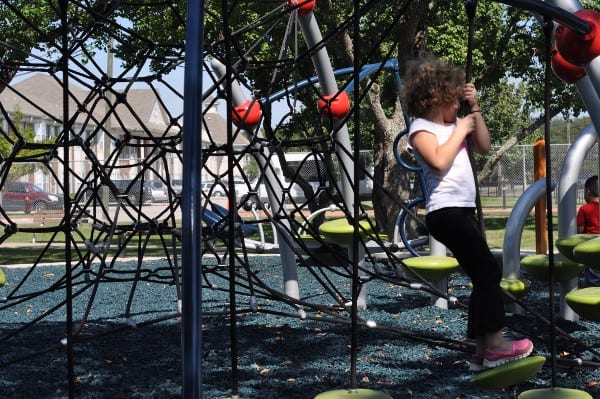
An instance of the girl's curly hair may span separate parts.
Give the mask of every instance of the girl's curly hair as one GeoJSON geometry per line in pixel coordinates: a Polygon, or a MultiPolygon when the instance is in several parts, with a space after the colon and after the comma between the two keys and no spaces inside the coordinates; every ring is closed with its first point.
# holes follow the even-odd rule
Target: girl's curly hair
{"type": "Polygon", "coordinates": [[[409,63],[403,89],[403,100],[405,109],[410,116],[415,117],[422,117],[432,106],[440,104],[446,104],[455,101],[461,93],[465,83],[465,73],[462,69],[455,67],[444,61],[430,57],[409,63]]]}

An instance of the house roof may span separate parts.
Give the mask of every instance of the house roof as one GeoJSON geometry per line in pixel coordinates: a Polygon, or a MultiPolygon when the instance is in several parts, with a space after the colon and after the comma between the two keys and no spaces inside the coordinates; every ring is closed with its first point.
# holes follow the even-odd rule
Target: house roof
{"type": "MultiPolygon", "coordinates": [[[[178,133],[179,128],[175,126],[169,127],[169,116],[158,100],[154,92],[149,89],[128,89],[125,97],[113,96],[111,103],[114,108],[110,121],[113,130],[127,131],[134,136],[160,135],[164,134],[173,135],[178,133]]],[[[60,122],[63,114],[63,98],[62,81],[48,75],[39,73],[6,87],[0,94],[0,101],[8,112],[20,111],[24,116],[47,118],[60,122]]],[[[95,127],[102,122],[107,110],[107,100],[100,96],[89,96],[90,91],[73,84],[69,84],[69,92],[68,105],[70,117],[77,115],[77,122],[95,127]]]]}
{"type": "MultiPolygon", "coordinates": [[[[222,116],[215,112],[205,112],[203,119],[202,141],[205,143],[213,142],[218,145],[223,144],[227,142],[227,136],[226,121],[222,116]],[[206,132],[210,132],[210,137],[206,132]]],[[[234,141],[234,145],[244,146],[248,145],[249,141],[246,136],[240,133],[236,137],[234,141]]],[[[232,128],[232,132],[236,134],[237,127],[233,124],[232,128]]]]}
{"type": "MultiPolygon", "coordinates": [[[[147,137],[149,133],[155,136],[160,135],[172,136],[179,133],[179,125],[169,127],[169,115],[160,102],[153,90],[134,88],[127,90],[125,97],[117,99],[113,95],[112,105],[116,104],[110,120],[112,129],[119,131],[128,131],[133,137],[147,137]]],[[[54,77],[44,74],[38,73],[6,87],[0,94],[0,103],[9,112],[19,111],[25,116],[39,118],[48,118],[57,122],[61,122],[63,112],[62,101],[63,95],[62,82],[54,77]]],[[[78,111],[77,122],[82,124],[86,123],[94,127],[101,123],[106,113],[106,100],[98,95],[94,97],[89,97],[90,90],[85,89],[71,82],[69,84],[69,93],[68,106],[71,117],[78,111]],[[93,120],[87,121],[90,109],[93,120]],[[87,111],[81,112],[82,108],[87,111]]],[[[204,114],[203,130],[208,129],[213,142],[217,144],[224,144],[227,140],[226,120],[216,112],[216,108],[207,110],[204,114]]],[[[249,141],[243,134],[238,134],[234,143],[236,145],[247,145],[249,141]]],[[[204,130],[201,137],[204,142],[210,142],[209,136],[204,130]]],[[[237,128],[233,126],[234,133],[237,128]]]]}

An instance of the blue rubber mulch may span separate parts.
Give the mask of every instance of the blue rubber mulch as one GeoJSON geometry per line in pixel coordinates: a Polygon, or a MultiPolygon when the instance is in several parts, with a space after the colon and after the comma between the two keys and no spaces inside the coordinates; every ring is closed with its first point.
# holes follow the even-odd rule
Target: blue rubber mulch
{"type": "MultiPolygon", "coordinates": [[[[283,284],[279,258],[274,256],[250,257],[251,270],[258,275],[253,279],[259,311],[250,310],[252,289],[246,284],[246,272],[238,267],[236,281],[242,285],[236,299],[238,309],[247,309],[237,315],[237,372],[232,374],[232,355],[230,341],[230,320],[227,315],[229,298],[225,267],[215,267],[203,287],[202,368],[203,398],[223,398],[239,392],[241,398],[287,398],[310,399],[323,392],[348,388],[351,383],[351,331],[346,311],[318,312],[306,307],[307,319],[301,319],[295,309],[273,297],[258,282],[280,291],[283,284]]],[[[177,316],[176,288],[168,282],[164,260],[144,262],[147,280],[133,284],[117,272],[136,268],[133,264],[116,265],[115,275],[123,282],[103,282],[95,286],[83,275],[75,274],[73,316],[76,327],[86,320],[78,332],[73,354],[74,376],[72,388],[76,398],[104,399],[127,398],[161,399],[182,397],[182,376],[181,321],[177,316]]],[[[429,294],[379,280],[368,282],[368,309],[360,312],[360,319],[378,328],[361,327],[358,332],[356,366],[357,387],[383,392],[394,398],[454,399],[509,398],[513,390],[497,391],[483,390],[470,383],[471,374],[467,367],[468,350],[448,348],[445,340],[463,342],[465,329],[466,309],[458,304],[444,310],[430,305],[429,294]]],[[[63,345],[66,334],[66,311],[64,306],[52,311],[54,305],[64,300],[67,291],[48,289],[60,284],[65,272],[62,266],[43,266],[28,275],[20,291],[23,295],[40,290],[44,292],[19,304],[0,304],[0,330],[2,341],[0,352],[0,398],[69,398],[66,351],[63,345]],[[33,320],[39,320],[23,331],[17,330],[33,320]]],[[[581,320],[577,322],[557,322],[570,339],[559,334],[556,342],[561,361],[554,372],[558,386],[583,390],[600,399],[600,371],[595,365],[600,359],[593,349],[600,344],[600,330],[597,323],[581,320]],[[582,356],[585,367],[579,367],[572,359],[582,356]]],[[[531,336],[538,354],[548,356],[549,326],[538,317],[527,314],[509,314],[510,336],[531,336]]],[[[303,301],[335,308],[335,301],[304,267],[299,267],[299,282],[303,301]]],[[[546,284],[534,281],[525,301],[534,311],[548,317],[548,297],[546,284]]],[[[516,391],[552,387],[552,369],[547,366],[531,380],[517,387],[516,391]]],[[[468,299],[468,280],[457,273],[450,280],[450,291],[464,305],[468,299]]],[[[11,268],[6,270],[8,284],[0,290],[0,296],[7,295],[30,269],[11,268]]],[[[331,278],[344,295],[350,291],[348,280],[333,274],[331,278]]]]}

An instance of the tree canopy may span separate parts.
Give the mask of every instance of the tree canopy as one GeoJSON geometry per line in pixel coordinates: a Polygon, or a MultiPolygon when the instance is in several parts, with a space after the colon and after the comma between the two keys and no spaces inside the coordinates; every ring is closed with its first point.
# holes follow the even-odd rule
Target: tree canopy
{"type": "MultiPolygon", "coordinates": [[[[401,77],[408,61],[425,52],[433,53],[458,65],[467,65],[469,22],[473,23],[472,78],[481,95],[481,104],[495,144],[503,144],[503,150],[484,160],[483,175],[490,172],[503,151],[535,132],[543,123],[544,62],[546,51],[543,24],[532,13],[490,1],[478,1],[474,20],[468,20],[463,0],[437,0],[426,2],[404,0],[367,2],[354,9],[354,2],[335,2],[317,0],[314,12],[323,33],[324,43],[334,68],[345,68],[397,58],[401,77]],[[361,14],[358,20],[353,19],[354,14],[361,14]]],[[[298,77],[314,76],[314,69],[310,56],[315,50],[304,45],[296,20],[290,19],[287,5],[270,2],[234,3],[207,1],[205,5],[204,42],[207,57],[231,61],[238,80],[258,96],[268,96],[277,90],[292,85],[298,77]]],[[[79,4],[69,2],[67,21],[70,37],[86,38],[76,44],[84,59],[107,47],[110,38],[114,39],[114,52],[125,64],[134,65],[142,59],[152,59],[151,68],[160,75],[183,61],[187,1],[179,0],[159,4],[146,0],[130,4],[105,0],[97,0],[79,4]]],[[[398,166],[392,151],[395,136],[404,126],[404,115],[392,74],[381,73],[362,82],[360,131],[362,148],[374,149],[375,177],[378,186],[374,191],[378,224],[387,232],[402,200],[410,196],[410,178],[398,166]]],[[[60,2],[43,0],[15,0],[0,3],[2,45],[0,49],[0,86],[9,82],[16,72],[36,60],[30,55],[40,52],[56,52],[61,35],[60,2]]],[[[314,104],[320,94],[315,84],[297,93],[293,100],[301,104],[281,126],[271,126],[268,117],[262,128],[279,139],[321,136],[327,131],[314,104]]],[[[551,116],[577,117],[585,110],[575,88],[553,77],[550,110],[551,116]]],[[[586,7],[600,8],[596,1],[586,0],[581,3],[586,7]]],[[[351,133],[357,131],[353,119],[349,124],[351,133]]]]}

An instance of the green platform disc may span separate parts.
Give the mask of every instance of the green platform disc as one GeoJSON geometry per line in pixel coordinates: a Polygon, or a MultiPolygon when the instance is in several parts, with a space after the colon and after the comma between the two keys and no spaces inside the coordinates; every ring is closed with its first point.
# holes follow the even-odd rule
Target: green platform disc
{"type": "Polygon", "coordinates": [[[600,287],[586,287],[588,288],[578,289],[570,292],[565,295],[565,299],[568,305],[579,315],[587,319],[594,321],[600,321],[600,287]]]}
{"type": "Polygon", "coordinates": [[[344,389],[329,391],[317,395],[313,399],[392,399],[391,396],[381,392],[367,389],[356,389],[354,390],[344,389]]]}
{"type": "Polygon", "coordinates": [[[435,256],[431,255],[429,256],[419,256],[403,259],[402,262],[408,267],[414,270],[425,279],[429,281],[434,282],[441,280],[447,277],[458,268],[459,265],[457,260],[453,257],[441,256],[435,256]]]}
{"type": "MultiPolygon", "coordinates": [[[[507,278],[502,278],[500,284],[502,289],[509,292],[516,297],[522,297],[529,290],[531,283],[530,281],[525,279],[507,278]]],[[[472,290],[472,282],[469,282],[469,286],[472,290]]]]}
{"type": "MultiPolygon", "coordinates": [[[[584,264],[573,261],[561,254],[556,254],[554,257],[554,279],[559,282],[571,280],[579,275],[585,267],[584,264]]],[[[542,254],[533,255],[527,256],[521,259],[520,264],[523,269],[533,277],[542,281],[549,281],[549,256],[542,254]]]]}
{"type": "MultiPolygon", "coordinates": [[[[325,222],[319,226],[320,233],[328,240],[340,245],[351,245],[354,241],[354,225],[349,223],[347,219],[343,218],[339,218],[325,222]]],[[[360,220],[358,228],[358,232],[361,236],[363,238],[373,233],[371,225],[368,220],[360,220]]]]}
{"type": "Polygon", "coordinates": [[[574,247],[573,252],[573,259],[578,262],[588,265],[600,265],[600,237],[596,236],[596,238],[591,239],[579,244],[574,247]]]}
{"type": "Polygon", "coordinates": [[[546,389],[536,389],[523,392],[518,396],[518,399],[592,399],[592,396],[587,393],[583,391],[573,389],[559,388],[548,388],[546,389]]]}
{"type": "Polygon", "coordinates": [[[0,287],[4,286],[6,283],[6,276],[2,268],[0,268],[0,287]]]}
{"type": "Polygon", "coordinates": [[[569,259],[574,261],[573,254],[573,249],[580,244],[594,238],[598,238],[598,234],[576,234],[566,237],[557,239],[555,242],[556,246],[560,253],[569,259]]]}
{"type": "MultiPolygon", "coordinates": [[[[501,288],[505,291],[509,293],[517,299],[521,299],[529,290],[531,286],[531,282],[526,279],[506,278],[502,278],[500,284],[501,288]]],[[[509,297],[505,293],[504,298],[505,303],[509,303],[513,301],[513,299],[509,297]]],[[[469,288],[472,289],[472,282],[469,282],[469,288]]]]}
{"type": "Polygon", "coordinates": [[[527,381],[535,375],[543,366],[546,360],[544,356],[531,356],[524,359],[514,361],[479,373],[471,379],[471,383],[485,389],[505,389],[509,387],[515,386],[527,381]]]}
{"type": "Polygon", "coordinates": [[[523,297],[529,290],[531,285],[530,281],[525,279],[507,278],[502,278],[500,285],[502,289],[510,293],[515,297],[519,299],[523,297]]]}

